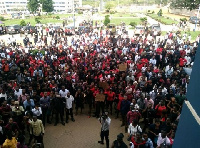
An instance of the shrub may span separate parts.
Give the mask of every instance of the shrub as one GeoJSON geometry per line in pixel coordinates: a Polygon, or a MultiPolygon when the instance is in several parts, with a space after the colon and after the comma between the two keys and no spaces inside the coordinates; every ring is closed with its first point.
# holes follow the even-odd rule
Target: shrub
{"type": "Polygon", "coordinates": [[[162,16],[163,12],[162,14],[162,10],[161,8],[157,14],[158,16],[162,16]]]}
{"type": "Polygon", "coordinates": [[[26,26],[26,22],[23,20],[20,21],[20,26],[26,26]]]}
{"type": "Polygon", "coordinates": [[[0,21],[5,21],[5,18],[2,16],[0,16],[0,21]]]}
{"type": "Polygon", "coordinates": [[[83,14],[83,11],[80,11],[79,9],[78,14],[83,14]]]}
{"type": "Polygon", "coordinates": [[[30,50],[30,53],[33,55],[37,55],[39,52],[39,50],[41,54],[45,55],[45,50],[32,49],[34,50],[30,50]]]}
{"type": "Polygon", "coordinates": [[[129,25],[133,27],[134,29],[137,24],[136,22],[135,22],[130,22],[130,24],[129,25]]]}
{"type": "Polygon", "coordinates": [[[107,15],[105,17],[104,24],[106,27],[108,23],[109,25],[110,21],[110,18],[109,17],[111,16],[107,15]]]}
{"type": "Polygon", "coordinates": [[[36,17],[35,20],[35,21],[37,24],[40,23],[41,18],[40,17],[36,17]]]}
{"type": "Polygon", "coordinates": [[[115,11],[110,11],[110,14],[115,14],[115,11]]]}
{"type": "Polygon", "coordinates": [[[58,16],[55,17],[57,20],[61,18],[58,16]]]}

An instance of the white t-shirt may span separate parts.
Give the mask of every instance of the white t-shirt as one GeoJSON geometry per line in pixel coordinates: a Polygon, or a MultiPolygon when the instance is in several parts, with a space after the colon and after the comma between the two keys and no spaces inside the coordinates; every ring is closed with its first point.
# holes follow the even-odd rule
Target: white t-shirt
{"type": "Polygon", "coordinates": [[[59,94],[61,97],[65,97],[69,91],[70,90],[65,89],[65,91],[61,90],[60,89],[59,94]]]}
{"type": "Polygon", "coordinates": [[[22,96],[22,89],[19,89],[18,93],[15,89],[14,95],[15,95],[19,98],[21,94],[22,96]]]}
{"type": "Polygon", "coordinates": [[[132,122],[129,126],[128,131],[128,133],[132,135],[137,135],[135,134],[139,131],[142,132],[142,130],[140,126],[138,125],[134,127],[133,125],[132,127],[132,122]]]}
{"type": "Polygon", "coordinates": [[[68,109],[72,108],[72,104],[74,100],[74,98],[71,94],[70,97],[66,96],[65,95],[66,101],[66,108],[68,109]]]}

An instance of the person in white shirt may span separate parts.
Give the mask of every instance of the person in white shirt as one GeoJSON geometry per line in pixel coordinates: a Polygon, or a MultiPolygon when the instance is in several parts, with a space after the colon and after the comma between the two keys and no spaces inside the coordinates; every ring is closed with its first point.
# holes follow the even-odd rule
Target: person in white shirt
{"type": "Polygon", "coordinates": [[[70,92],[69,91],[65,97],[66,101],[66,123],[68,123],[69,115],[71,116],[71,119],[74,123],[75,121],[75,120],[73,116],[73,106],[74,98],[71,94],[70,96],[70,92]]]}
{"type": "Polygon", "coordinates": [[[17,96],[18,99],[22,94],[22,89],[19,89],[19,87],[17,85],[15,89],[14,95],[17,96]]]}
{"type": "Polygon", "coordinates": [[[165,147],[170,145],[170,140],[169,139],[166,135],[166,131],[163,131],[162,129],[161,134],[160,132],[158,136],[157,145],[158,147],[165,146],[165,147]]]}
{"type": "Polygon", "coordinates": [[[36,115],[38,119],[42,119],[42,111],[41,107],[39,107],[38,103],[37,105],[36,103],[35,108],[32,109],[33,114],[35,117],[36,115]]]}
{"type": "Polygon", "coordinates": [[[70,90],[65,89],[65,86],[62,86],[62,89],[59,91],[59,95],[63,98],[66,96],[69,91],[70,90]]]}
{"type": "Polygon", "coordinates": [[[138,132],[142,132],[142,130],[140,126],[138,125],[138,121],[137,120],[133,120],[132,123],[131,122],[128,128],[128,141],[130,141],[132,136],[136,136],[137,131],[138,132]]]}
{"type": "Polygon", "coordinates": [[[154,67],[156,64],[156,60],[154,55],[150,60],[149,63],[153,65],[154,67]]]}

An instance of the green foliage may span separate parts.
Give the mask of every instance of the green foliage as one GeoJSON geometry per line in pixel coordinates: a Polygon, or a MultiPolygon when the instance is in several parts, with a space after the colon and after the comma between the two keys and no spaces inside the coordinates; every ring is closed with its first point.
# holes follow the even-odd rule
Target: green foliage
{"type": "Polygon", "coordinates": [[[156,12],[152,11],[152,15],[153,14],[156,12]]]}
{"type": "Polygon", "coordinates": [[[107,24],[111,23],[110,22],[110,18],[109,17],[111,16],[107,15],[106,14],[104,21],[104,25],[107,26],[107,24]]]}
{"type": "Polygon", "coordinates": [[[32,49],[34,50],[30,50],[30,53],[33,55],[37,55],[39,52],[43,54],[44,56],[45,54],[45,50],[32,49]]]}
{"type": "Polygon", "coordinates": [[[5,18],[2,16],[0,16],[0,21],[5,21],[5,18]]]}
{"type": "Polygon", "coordinates": [[[137,24],[136,22],[135,22],[130,22],[130,24],[129,25],[133,27],[134,29],[137,24]]]}
{"type": "Polygon", "coordinates": [[[83,11],[79,10],[78,9],[78,14],[83,14],[83,11]]]}
{"type": "Polygon", "coordinates": [[[20,21],[20,26],[26,26],[26,22],[23,20],[20,21]]]}
{"type": "Polygon", "coordinates": [[[110,1],[106,2],[105,8],[108,12],[113,8],[117,5],[116,4],[115,1],[110,1]]]}
{"type": "Polygon", "coordinates": [[[115,14],[115,11],[110,11],[110,14],[115,14]]]}
{"type": "Polygon", "coordinates": [[[155,14],[147,14],[148,16],[163,24],[168,25],[177,24],[178,22],[168,17],[168,18],[161,16],[159,16],[155,14]]]}
{"type": "Polygon", "coordinates": [[[42,10],[45,12],[52,12],[54,9],[53,4],[53,0],[40,0],[42,4],[42,10]]]}
{"type": "Polygon", "coordinates": [[[37,10],[39,6],[39,1],[37,0],[29,0],[27,4],[28,10],[33,13],[35,13],[37,10]]]}
{"type": "Polygon", "coordinates": [[[192,10],[200,8],[199,7],[200,1],[198,0],[172,0],[172,3],[171,1],[170,6],[171,8],[180,9],[187,8],[185,9],[192,10]]]}
{"type": "Polygon", "coordinates": [[[140,18],[141,22],[143,22],[147,21],[147,17],[142,17],[144,18],[140,18]]]}
{"type": "Polygon", "coordinates": [[[55,17],[57,20],[61,18],[58,16],[55,17]]]}
{"type": "Polygon", "coordinates": [[[161,8],[157,14],[158,16],[162,16],[163,12],[162,14],[162,10],[161,8]]]}
{"type": "Polygon", "coordinates": [[[35,22],[38,23],[36,24],[41,23],[41,17],[35,17],[35,22]]]}
{"type": "Polygon", "coordinates": [[[180,18],[180,21],[184,21],[183,22],[187,21],[187,18],[180,18]]]}

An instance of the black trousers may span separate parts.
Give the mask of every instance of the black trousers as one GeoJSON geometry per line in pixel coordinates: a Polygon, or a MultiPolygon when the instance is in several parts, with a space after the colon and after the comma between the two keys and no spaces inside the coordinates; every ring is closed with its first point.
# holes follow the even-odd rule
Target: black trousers
{"type": "Polygon", "coordinates": [[[42,143],[43,145],[43,136],[42,135],[36,136],[34,134],[34,137],[37,142],[38,143],[42,143]]]}
{"type": "Polygon", "coordinates": [[[101,136],[100,134],[101,138],[101,141],[104,142],[104,138],[105,136],[106,143],[106,147],[109,148],[109,130],[105,131],[101,131],[101,136]]]}
{"type": "Polygon", "coordinates": [[[47,118],[47,122],[50,122],[49,118],[48,109],[49,108],[42,108],[42,120],[44,127],[46,122],[46,116],[47,118]]]}
{"type": "Polygon", "coordinates": [[[59,111],[55,110],[56,119],[56,123],[60,122],[59,121],[59,115],[60,117],[61,122],[63,122],[63,114],[64,112],[63,111],[59,111]]]}
{"type": "Polygon", "coordinates": [[[72,120],[73,118],[73,108],[67,109],[66,107],[66,121],[68,121],[69,117],[70,114],[71,118],[72,120]]]}

